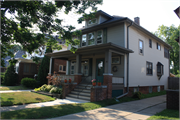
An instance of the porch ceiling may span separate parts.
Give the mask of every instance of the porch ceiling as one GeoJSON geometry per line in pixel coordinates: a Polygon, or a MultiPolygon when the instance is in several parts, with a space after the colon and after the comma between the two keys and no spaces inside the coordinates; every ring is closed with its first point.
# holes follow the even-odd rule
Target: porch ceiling
{"type": "Polygon", "coordinates": [[[101,52],[105,53],[105,51],[110,50],[116,51],[121,53],[128,54],[126,53],[131,53],[135,52],[131,50],[120,46],[116,45],[112,43],[105,43],[107,44],[102,44],[90,46],[78,48],[79,49],[75,52],[77,53],[72,53],[72,52],[68,50],[54,53],[48,53],[44,55],[47,56],[58,58],[56,57],[61,58],[65,58],[63,59],[70,57],[76,56],[77,54],[84,55],[98,53],[103,53],[101,52]]]}

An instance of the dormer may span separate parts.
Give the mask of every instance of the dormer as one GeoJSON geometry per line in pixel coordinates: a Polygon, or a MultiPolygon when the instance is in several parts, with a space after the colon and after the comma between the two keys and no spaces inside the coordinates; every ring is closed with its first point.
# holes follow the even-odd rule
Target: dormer
{"type": "Polygon", "coordinates": [[[95,16],[96,17],[91,19],[85,20],[85,28],[91,27],[102,23],[112,18],[113,17],[108,14],[100,10],[98,11],[97,12],[95,16]]]}

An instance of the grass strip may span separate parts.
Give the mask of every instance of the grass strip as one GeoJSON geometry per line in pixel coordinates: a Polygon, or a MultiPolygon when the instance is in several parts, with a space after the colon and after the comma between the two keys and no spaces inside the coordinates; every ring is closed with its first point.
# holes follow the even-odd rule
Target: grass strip
{"type": "Polygon", "coordinates": [[[147,119],[149,120],[153,120],[154,118],[154,120],[161,119],[165,119],[169,120],[172,119],[170,120],[179,119],[179,110],[176,110],[166,109],[154,115],[147,119]]]}
{"type": "Polygon", "coordinates": [[[24,86],[20,85],[21,86],[3,86],[1,85],[0,91],[11,90],[28,90],[31,89],[24,86]]]}
{"type": "Polygon", "coordinates": [[[2,107],[5,106],[19,105],[33,103],[45,102],[54,100],[56,99],[48,96],[35,93],[29,92],[13,92],[11,93],[1,93],[0,100],[1,98],[1,105],[2,107]]]}
{"type": "MultiPolygon", "coordinates": [[[[1,115],[1,119],[41,119],[57,117],[75,113],[82,112],[99,108],[115,104],[131,101],[138,100],[138,98],[126,97],[124,97],[119,99],[119,102],[118,102],[114,99],[105,100],[97,102],[93,102],[77,104],[68,104],[52,106],[48,107],[34,108],[20,110],[14,111],[2,112],[1,115]]],[[[141,96],[144,98],[147,98],[155,96],[162,95],[166,94],[166,91],[162,91],[157,93],[152,93],[141,96]]]]}

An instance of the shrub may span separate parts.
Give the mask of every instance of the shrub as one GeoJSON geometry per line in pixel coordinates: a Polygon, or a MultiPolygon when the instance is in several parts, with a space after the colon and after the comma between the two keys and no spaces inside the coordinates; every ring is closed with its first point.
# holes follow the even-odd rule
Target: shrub
{"type": "Polygon", "coordinates": [[[47,88],[46,86],[45,91],[49,92],[53,87],[52,85],[47,85],[47,88]]]}
{"type": "Polygon", "coordinates": [[[142,95],[142,93],[140,92],[135,92],[133,96],[133,98],[136,98],[141,99],[142,95]]]}
{"type": "Polygon", "coordinates": [[[53,87],[49,92],[50,93],[56,93],[61,94],[62,93],[62,89],[57,87],[53,87]]]}
{"type": "Polygon", "coordinates": [[[27,78],[23,78],[21,81],[21,84],[27,87],[34,88],[36,85],[36,80],[35,79],[26,77],[27,78]]]}
{"type": "Polygon", "coordinates": [[[41,91],[41,90],[40,86],[39,88],[35,88],[34,91],[41,91]]]}
{"type": "Polygon", "coordinates": [[[4,82],[4,79],[5,73],[1,73],[1,84],[5,83],[4,82]]]}
{"type": "Polygon", "coordinates": [[[5,74],[3,82],[4,85],[11,86],[16,85],[18,80],[18,76],[15,72],[15,65],[14,64],[10,64],[7,69],[5,73],[5,74]]]}
{"type": "Polygon", "coordinates": [[[45,84],[41,86],[40,89],[42,91],[46,91],[46,89],[47,85],[45,84]]]}

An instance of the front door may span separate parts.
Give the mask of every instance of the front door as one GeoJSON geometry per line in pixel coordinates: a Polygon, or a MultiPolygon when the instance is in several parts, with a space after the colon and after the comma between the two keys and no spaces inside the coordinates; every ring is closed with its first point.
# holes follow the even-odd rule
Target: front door
{"type": "Polygon", "coordinates": [[[96,62],[96,80],[97,82],[100,81],[103,85],[103,80],[104,66],[104,59],[97,59],[96,62]]]}

